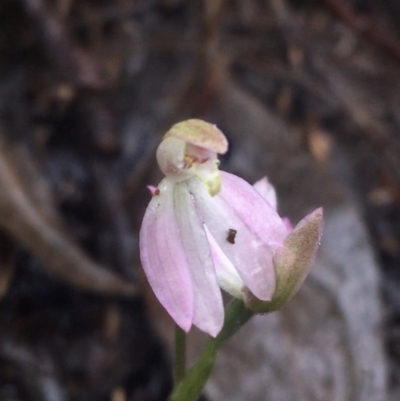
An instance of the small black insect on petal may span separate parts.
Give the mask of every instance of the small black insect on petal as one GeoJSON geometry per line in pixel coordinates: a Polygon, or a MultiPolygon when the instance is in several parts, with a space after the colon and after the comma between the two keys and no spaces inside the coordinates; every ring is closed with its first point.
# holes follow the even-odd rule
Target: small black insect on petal
{"type": "Polygon", "coordinates": [[[228,229],[228,231],[227,238],[226,238],[229,243],[234,244],[235,244],[235,240],[237,232],[237,230],[233,229],[228,229]]]}

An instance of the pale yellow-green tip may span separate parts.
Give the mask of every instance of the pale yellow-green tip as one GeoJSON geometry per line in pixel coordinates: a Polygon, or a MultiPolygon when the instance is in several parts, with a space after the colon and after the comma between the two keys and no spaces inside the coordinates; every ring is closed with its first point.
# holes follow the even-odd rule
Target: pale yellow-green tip
{"type": "Polygon", "coordinates": [[[206,172],[196,168],[192,169],[194,173],[203,183],[206,186],[207,190],[211,196],[215,196],[220,192],[222,181],[220,172],[216,163],[213,170],[206,171],[206,172]]]}
{"type": "Polygon", "coordinates": [[[193,145],[212,151],[219,154],[223,154],[227,152],[228,148],[228,141],[222,132],[214,125],[199,119],[190,119],[178,123],[172,126],[170,130],[164,135],[163,139],[171,136],[182,140],[193,145]]]}

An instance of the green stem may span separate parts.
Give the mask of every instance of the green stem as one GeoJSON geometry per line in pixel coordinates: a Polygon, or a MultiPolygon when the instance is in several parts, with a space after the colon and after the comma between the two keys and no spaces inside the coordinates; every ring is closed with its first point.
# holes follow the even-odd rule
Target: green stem
{"type": "Polygon", "coordinates": [[[218,350],[221,344],[232,335],[248,320],[254,315],[250,310],[246,309],[242,301],[235,299],[226,307],[225,314],[225,320],[223,329],[216,338],[211,338],[207,341],[204,349],[199,358],[182,381],[175,387],[170,401],[195,401],[200,395],[212,371],[218,350]]]}
{"type": "Polygon", "coordinates": [[[186,371],[186,334],[179,326],[175,326],[175,349],[174,372],[174,388],[181,382],[185,375],[186,371]]]}

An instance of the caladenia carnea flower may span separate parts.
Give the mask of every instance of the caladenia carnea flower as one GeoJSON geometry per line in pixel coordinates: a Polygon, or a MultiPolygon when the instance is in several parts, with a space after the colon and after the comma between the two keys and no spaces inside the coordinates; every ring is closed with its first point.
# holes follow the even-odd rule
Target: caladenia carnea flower
{"type": "Polygon", "coordinates": [[[153,196],[145,214],[140,234],[140,251],[143,267],[154,293],[170,315],[183,330],[188,332],[193,325],[214,337],[220,332],[224,321],[224,311],[220,287],[233,296],[242,299],[248,308],[261,313],[273,311],[288,302],[296,292],[306,277],[313,262],[322,232],[322,209],[318,209],[306,216],[293,230],[288,221],[280,217],[276,210],[276,197],[274,189],[265,178],[253,186],[237,176],[219,170],[218,154],[224,154],[229,147],[225,136],[215,126],[200,120],[192,119],[174,125],[163,138],[157,150],[157,161],[165,177],[157,187],[152,189],[153,196]]]}

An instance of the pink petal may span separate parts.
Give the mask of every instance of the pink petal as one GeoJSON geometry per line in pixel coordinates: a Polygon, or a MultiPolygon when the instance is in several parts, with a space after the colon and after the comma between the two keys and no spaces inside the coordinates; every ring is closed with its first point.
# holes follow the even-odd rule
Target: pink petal
{"type": "Polygon", "coordinates": [[[157,189],[156,187],[152,185],[148,185],[147,187],[152,195],[155,195],[155,193],[157,189]]]}
{"type": "Polygon", "coordinates": [[[193,305],[194,301],[192,283],[188,263],[179,234],[179,229],[175,217],[173,202],[173,184],[168,179],[164,179],[157,188],[161,191],[158,195],[154,195],[146,211],[140,233],[140,253],[143,267],[149,282],[157,298],[174,320],[184,331],[188,332],[192,324],[193,316],[193,305]]]}
{"type": "MultiPolygon", "coordinates": [[[[243,281],[254,294],[258,298],[264,300],[270,300],[275,290],[275,273],[273,265],[273,250],[261,240],[238,214],[232,209],[231,205],[220,196],[211,197],[200,180],[196,178],[188,180],[189,189],[193,196],[201,216],[212,235],[224,253],[233,264],[243,281]],[[227,237],[229,229],[233,229],[237,231],[234,245],[227,240],[227,237]]],[[[246,206],[261,219],[268,220],[268,215],[262,216],[258,215],[259,210],[254,209],[251,203],[246,206]]],[[[273,210],[271,206],[261,198],[253,188],[249,186],[252,190],[262,201],[268,207],[273,210]]]]}
{"type": "Polygon", "coordinates": [[[259,193],[255,188],[242,179],[234,175],[221,171],[222,181],[221,191],[218,195],[232,208],[238,217],[259,239],[270,247],[274,252],[278,249],[287,235],[287,228],[276,211],[259,193]]]}
{"type": "Polygon", "coordinates": [[[294,229],[293,228],[292,224],[289,218],[285,217],[283,217],[282,220],[288,232],[290,232],[294,229]]]}
{"type": "Polygon", "coordinates": [[[213,262],[207,238],[201,221],[197,213],[192,196],[190,194],[186,182],[174,184],[174,199],[175,213],[182,243],[189,263],[189,269],[191,273],[194,297],[194,309],[193,324],[203,331],[214,337],[219,333],[223,326],[224,316],[223,304],[221,292],[217,280],[213,262]]]}
{"type": "Polygon", "coordinates": [[[274,209],[277,210],[277,198],[275,189],[270,183],[267,178],[266,176],[255,183],[253,186],[260,194],[263,198],[267,200],[274,209]]]}

